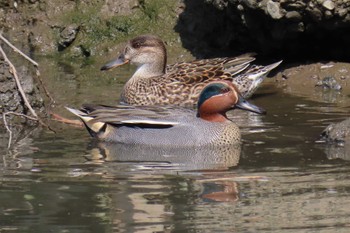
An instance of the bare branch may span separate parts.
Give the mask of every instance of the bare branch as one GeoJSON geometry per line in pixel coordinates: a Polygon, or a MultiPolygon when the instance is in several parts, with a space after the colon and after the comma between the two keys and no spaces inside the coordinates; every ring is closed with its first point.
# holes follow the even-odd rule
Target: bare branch
{"type": "Polygon", "coordinates": [[[40,85],[43,89],[47,97],[50,99],[51,103],[55,103],[55,101],[51,95],[50,94],[43,82],[40,76],[40,73],[38,69],[37,70],[37,74],[36,74],[39,81],[40,85]]]}
{"type": "Polygon", "coordinates": [[[6,116],[4,112],[3,115],[3,121],[7,131],[8,131],[9,135],[8,147],[7,148],[9,149],[11,145],[12,141],[12,132],[9,127],[7,123],[6,116]]]}
{"type": "Polygon", "coordinates": [[[39,66],[38,63],[33,60],[18,49],[13,45],[5,38],[3,37],[1,33],[0,34],[0,39],[2,40],[16,52],[23,56],[25,58],[37,67],[39,66]]]}

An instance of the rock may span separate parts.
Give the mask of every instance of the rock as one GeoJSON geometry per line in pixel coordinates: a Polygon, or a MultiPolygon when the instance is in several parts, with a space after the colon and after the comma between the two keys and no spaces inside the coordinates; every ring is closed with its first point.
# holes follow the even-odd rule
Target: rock
{"type": "Polygon", "coordinates": [[[350,14],[347,14],[344,19],[345,24],[346,23],[350,23],[350,14]]]}
{"type": "Polygon", "coordinates": [[[267,2],[267,6],[266,9],[268,14],[274,19],[280,19],[284,16],[283,15],[281,11],[280,4],[276,2],[274,2],[271,0],[270,0],[267,2]]]}
{"type": "Polygon", "coordinates": [[[22,66],[17,69],[21,84],[25,93],[30,95],[34,93],[35,90],[34,81],[33,77],[29,74],[28,68],[24,66],[22,66]]]}
{"type": "Polygon", "coordinates": [[[334,10],[335,6],[335,3],[331,0],[327,0],[323,2],[322,5],[322,6],[328,10],[332,10],[330,11],[334,10]]]}
{"type": "Polygon", "coordinates": [[[328,11],[325,11],[324,15],[326,19],[329,19],[333,17],[333,13],[331,11],[327,10],[328,11]]]}
{"type": "Polygon", "coordinates": [[[258,4],[256,0],[242,0],[242,3],[248,7],[254,9],[256,9],[258,6],[258,4]]]}
{"type": "MultiPolygon", "coordinates": [[[[14,77],[10,74],[8,65],[6,64],[0,59],[0,113],[11,111],[18,113],[25,114],[27,110],[25,106],[21,96],[16,85],[14,77]]],[[[35,85],[34,80],[29,71],[27,67],[23,66],[17,68],[18,75],[23,89],[30,104],[35,110],[42,111],[44,106],[44,102],[40,94],[38,89],[35,85]]],[[[12,114],[9,118],[13,118],[12,114]]]]}
{"type": "Polygon", "coordinates": [[[335,78],[331,77],[325,77],[325,78],[318,82],[317,82],[316,86],[323,87],[325,89],[330,89],[340,91],[342,88],[342,86],[337,82],[335,78]]]}
{"type": "Polygon", "coordinates": [[[288,4],[283,5],[283,8],[287,10],[301,10],[306,7],[306,4],[304,2],[300,1],[296,2],[288,2],[288,4]]]}
{"type": "Polygon", "coordinates": [[[243,11],[244,9],[243,5],[239,4],[237,7],[237,8],[239,11],[243,11]]]}
{"type": "Polygon", "coordinates": [[[330,143],[335,143],[339,145],[341,145],[346,142],[344,141],[349,141],[350,139],[350,118],[338,123],[332,123],[321,133],[319,141],[330,143]]]}
{"type": "Polygon", "coordinates": [[[294,21],[300,21],[302,18],[301,14],[299,12],[295,11],[289,11],[291,12],[287,12],[285,16],[286,18],[294,21]]]}
{"type": "Polygon", "coordinates": [[[337,10],[339,11],[337,12],[340,17],[345,17],[348,13],[348,9],[341,8],[337,10]]]}
{"type": "Polygon", "coordinates": [[[320,22],[322,19],[323,14],[322,13],[318,8],[308,8],[307,11],[312,19],[312,20],[316,22],[320,22]]]}
{"type": "Polygon", "coordinates": [[[59,47],[59,51],[60,51],[66,48],[70,45],[72,44],[76,37],[79,30],[79,26],[75,24],[73,24],[66,27],[61,31],[60,36],[59,43],[58,41],[59,47]]]}

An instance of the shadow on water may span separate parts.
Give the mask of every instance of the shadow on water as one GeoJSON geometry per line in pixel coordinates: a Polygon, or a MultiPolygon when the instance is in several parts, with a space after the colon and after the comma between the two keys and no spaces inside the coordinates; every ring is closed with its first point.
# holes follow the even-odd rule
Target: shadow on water
{"type": "MultiPolygon", "coordinates": [[[[347,232],[349,228],[348,220],[350,215],[349,207],[350,177],[349,162],[331,156],[324,146],[313,143],[329,123],[339,121],[347,117],[346,111],[332,102],[319,102],[303,97],[294,96],[275,86],[274,80],[268,80],[251,101],[267,110],[268,114],[263,116],[236,110],[228,116],[241,127],[243,142],[241,147],[218,148],[199,148],[191,150],[140,147],[92,142],[85,130],[56,124],[57,135],[45,130],[27,140],[25,149],[14,154],[1,149],[2,157],[0,179],[0,232],[213,232],[259,232],[347,232]]],[[[84,71],[71,69],[68,76],[57,65],[51,64],[49,88],[60,102],[78,106],[85,102],[102,103],[107,104],[117,100],[120,89],[132,70],[128,67],[113,74],[102,74],[92,71],[99,68],[93,66],[84,71]],[[65,81],[73,85],[64,86],[65,81]]],[[[61,106],[57,110],[69,116],[61,106]]]]}

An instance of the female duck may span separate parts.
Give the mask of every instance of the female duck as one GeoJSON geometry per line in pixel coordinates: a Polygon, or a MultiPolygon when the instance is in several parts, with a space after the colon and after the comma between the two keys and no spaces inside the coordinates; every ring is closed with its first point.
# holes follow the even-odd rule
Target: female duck
{"type": "Polygon", "coordinates": [[[243,99],[232,82],[219,81],[211,83],[204,88],[199,97],[197,115],[194,110],[178,108],[147,106],[128,106],[122,105],[114,107],[102,106],[87,106],[80,110],[66,108],[71,112],[81,118],[91,135],[99,140],[130,144],[140,144],[158,146],[163,146],[180,147],[230,145],[239,143],[241,138],[238,126],[226,117],[226,112],[233,109],[238,108],[261,114],[265,113],[263,110],[243,99]]]}
{"type": "Polygon", "coordinates": [[[234,83],[245,98],[250,97],[271,70],[279,65],[282,61],[266,66],[261,66],[249,65],[255,58],[250,54],[245,54],[237,57],[229,58],[219,58],[199,60],[191,62],[184,62],[166,66],[167,57],[165,45],[161,39],[152,35],[141,35],[129,41],[117,59],[103,66],[100,70],[107,70],[127,63],[131,63],[137,65],[137,70],[125,85],[121,98],[122,102],[135,105],[168,105],[193,106],[197,103],[199,94],[205,85],[212,81],[228,80],[234,83]]]}

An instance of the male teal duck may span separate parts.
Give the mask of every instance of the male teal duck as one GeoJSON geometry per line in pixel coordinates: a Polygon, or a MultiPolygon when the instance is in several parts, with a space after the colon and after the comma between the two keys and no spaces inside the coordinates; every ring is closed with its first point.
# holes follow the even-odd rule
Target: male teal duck
{"type": "Polygon", "coordinates": [[[246,101],[239,93],[237,89],[231,82],[223,81],[217,81],[209,84],[204,88],[199,97],[198,104],[197,113],[192,109],[186,109],[177,107],[141,106],[121,105],[113,107],[107,106],[85,106],[81,110],[66,108],[81,119],[92,136],[103,141],[130,144],[177,147],[208,146],[230,145],[239,143],[241,138],[238,126],[226,117],[226,112],[233,109],[238,108],[261,114],[266,113],[262,109],[246,101]]]}
{"type": "Polygon", "coordinates": [[[193,107],[197,102],[199,94],[205,85],[212,81],[225,80],[233,82],[240,91],[244,98],[248,98],[253,94],[269,72],[281,63],[280,61],[267,66],[258,66],[249,64],[256,59],[250,54],[245,54],[237,57],[206,59],[189,62],[183,62],[166,66],[167,57],[166,48],[163,42],[159,37],[151,35],[142,35],[128,41],[118,58],[103,66],[100,70],[107,70],[127,63],[131,63],[137,65],[137,70],[125,85],[121,97],[121,102],[136,105],[175,105],[193,107]]]}

